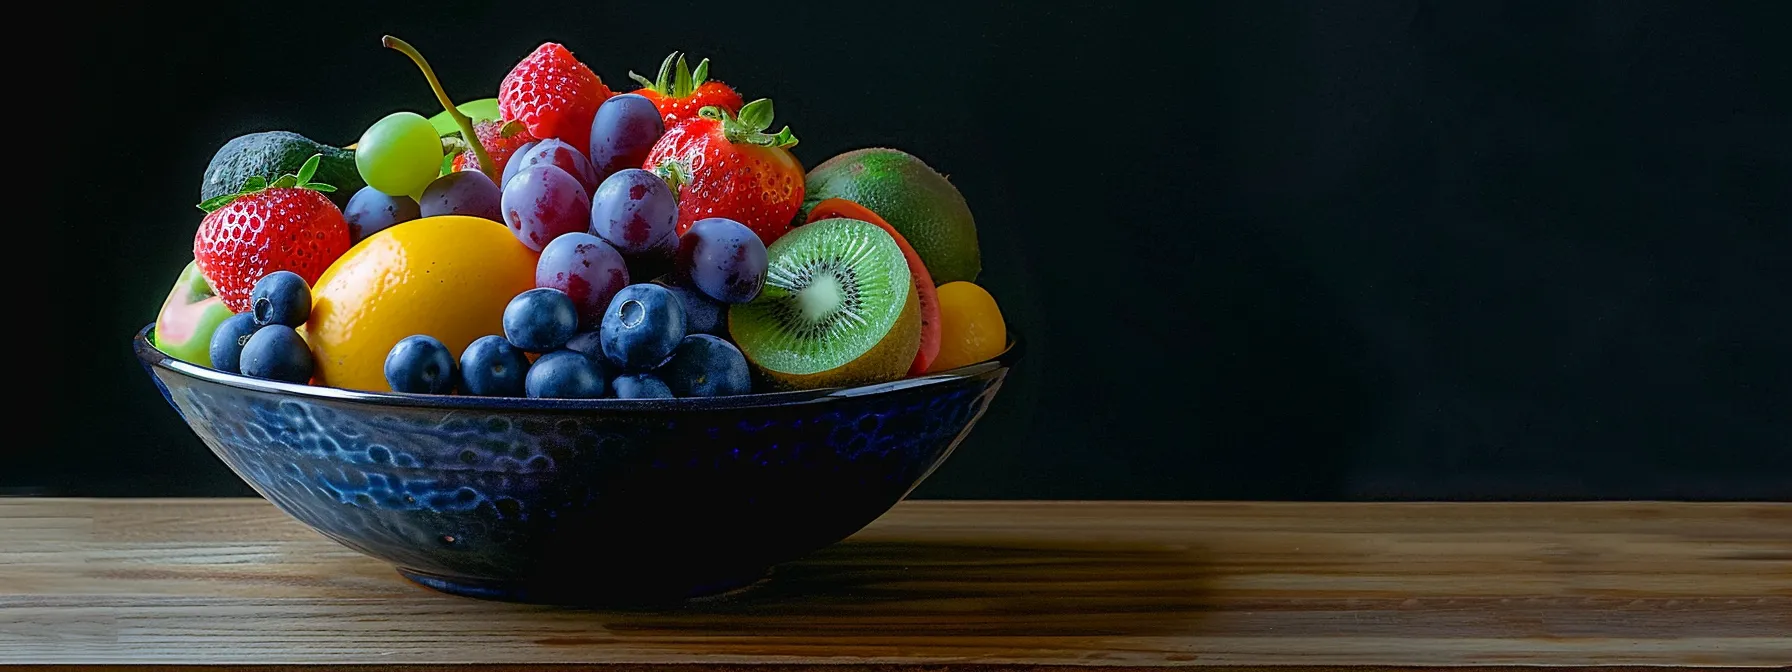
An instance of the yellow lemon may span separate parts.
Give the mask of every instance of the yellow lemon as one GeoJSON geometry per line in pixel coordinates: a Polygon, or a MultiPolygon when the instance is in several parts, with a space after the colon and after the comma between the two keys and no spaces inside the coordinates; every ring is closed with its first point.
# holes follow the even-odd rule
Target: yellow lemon
{"type": "Polygon", "coordinates": [[[1007,344],[1005,323],[993,297],[981,287],[967,281],[956,281],[938,286],[937,291],[940,310],[941,344],[939,355],[929,368],[930,373],[987,361],[1002,353],[1007,344]]]}
{"type": "Polygon", "coordinates": [[[504,224],[468,216],[439,216],[409,221],[376,233],[353,247],[326,270],[316,283],[306,335],[315,359],[317,384],[350,389],[388,391],[382,367],[389,351],[402,338],[423,333],[441,340],[456,356],[478,337],[502,333],[502,313],[510,299],[533,287],[537,255],[522,244],[504,224]]]}

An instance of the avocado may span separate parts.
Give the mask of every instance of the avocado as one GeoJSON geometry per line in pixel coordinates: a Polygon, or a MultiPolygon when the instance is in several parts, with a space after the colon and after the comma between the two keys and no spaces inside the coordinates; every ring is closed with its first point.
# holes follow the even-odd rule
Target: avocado
{"type": "Polygon", "coordinates": [[[271,183],[283,174],[294,173],[313,155],[321,155],[321,161],[313,181],[333,186],[337,189],[328,195],[339,208],[345,207],[351,197],[365,185],[358,172],[353,151],[316,142],[297,133],[285,131],[269,131],[247,134],[230,140],[216,152],[205,171],[201,189],[201,201],[225,194],[236,193],[250,177],[259,176],[271,183]]]}

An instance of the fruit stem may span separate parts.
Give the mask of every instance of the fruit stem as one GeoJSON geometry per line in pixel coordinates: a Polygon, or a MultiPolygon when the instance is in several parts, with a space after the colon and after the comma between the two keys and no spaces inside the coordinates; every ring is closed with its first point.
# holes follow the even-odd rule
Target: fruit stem
{"type": "Polygon", "coordinates": [[[439,102],[454,120],[479,161],[481,170],[496,184],[501,179],[495,172],[495,165],[489,154],[478,139],[473,122],[454,105],[446,93],[432,69],[422,55],[411,45],[399,38],[389,35],[381,37],[382,46],[396,50],[406,55],[421,69],[439,102]]]}
{"type": "Polygon", "coordinates": [[[699,62],[694,71],[688,65],[683,52],[673,51],[663,62],[658,72],[657,79],[651,81],[640,75],[631,71],[629,77],[640,84],[646,89],[674,99],[682,99],[691,96],[700,86],[706,82],[709,60],[706,58],[699,62]]]}
{"type": "Polygon", "coordinates": [[[669,186],[675,202],[683,198],[682,188],[688,179],[682,166],[673,160],[665,160],[651,170],[669,186]]]}
{"type": "Polygon", "coordinates": [[[719,121],[725,138],[731,143],[740,144],[744,143],[777,148],[793,148],[798,142],[787,125],[775,135],[765,133],[774,118],[772,102],[768,99],[759,99],[742,106],[738,115],[732,114],[726,109],[718,106],[705,106],[699,112],[699,116],[719,121]]]}

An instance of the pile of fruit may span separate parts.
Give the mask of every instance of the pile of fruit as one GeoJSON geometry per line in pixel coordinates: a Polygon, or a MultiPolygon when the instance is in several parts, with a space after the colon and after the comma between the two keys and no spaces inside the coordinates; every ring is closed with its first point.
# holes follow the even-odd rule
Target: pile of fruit
{"type": "Polygon", "coordinates": [[[947,180],[917,158],[895,149],[862,149],[836,156],[806,172],[789,150],[798,141],[787,126],[774,132],[771,100],[750,101],[675,51],[636,92],[617,94],[559,43],[544,44],[517,64],[498,86],[497,97],[454,106],[420,53],[389,36],[382,43],[416,62],[444,110],[432,118],[402,110],[375,121],[352,146],[332,147],[285,130],[244,135],[221,147],[204,173],[194,255],[162,307],[154,332],[155,347],[180,360],[248,376],[361,390],[540,398],[654,398],[728,395],[877,383],[965,366],[992,358],[1006,348],[1007,332],[993,298],[973,282],[981,269],[975,226],[965,200],[947,180]]]}

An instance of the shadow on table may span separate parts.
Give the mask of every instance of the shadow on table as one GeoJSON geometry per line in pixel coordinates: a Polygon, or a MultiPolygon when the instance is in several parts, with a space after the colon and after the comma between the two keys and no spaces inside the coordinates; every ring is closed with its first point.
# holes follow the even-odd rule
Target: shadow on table
{"type": "Polygon", "coordinates": [[[605,624],[610,631],[638,636],[732,635],[825,637],[1002,636],[1141,636],[1186,631],[1190,620],[1208,606],[1210,578],[1200,549],[1128,548],[1107,545],[1082,547],[1033,547],[875,542],[847,542],[778,568],[768,579],[735,593],[689,603],[672,610],[620,612],[605,624]]]}

